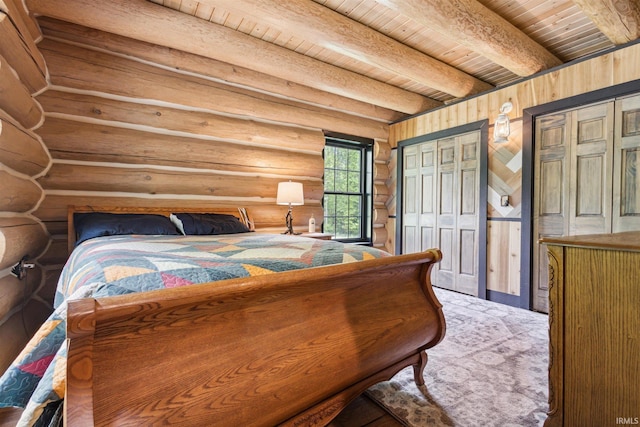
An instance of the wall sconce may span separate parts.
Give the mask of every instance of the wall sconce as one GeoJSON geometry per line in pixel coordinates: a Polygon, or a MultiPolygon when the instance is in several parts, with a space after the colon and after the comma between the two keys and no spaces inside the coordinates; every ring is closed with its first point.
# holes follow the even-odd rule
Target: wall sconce
{"type": "Polygon", "coordinates": [[[288,212],[285,218],[287,230],[281,234],[302,234],[293,231],[292,224],[293,219],[292,216],[292,205],[304,205],[303,187],[302,183],[287,181],[289,182],[281,182],[278,184],[276,204],[281,205],[288,205],[288,212]]]}
{"type": "Polygon", "coordinates": [[[507,114],[512,110],[513,106],[510,101],[503,104],[500,109],[500,113],[496,119],[494,126],[494,143],[503,143],[508,142],[508,138],[510,134],[510,125],[509,118],[507,114]]]}

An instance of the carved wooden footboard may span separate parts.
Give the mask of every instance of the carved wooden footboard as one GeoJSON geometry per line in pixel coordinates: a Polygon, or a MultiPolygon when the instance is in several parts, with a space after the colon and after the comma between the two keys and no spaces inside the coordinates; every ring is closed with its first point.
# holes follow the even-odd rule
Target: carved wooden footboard
{"type": "Polygon", "coordinates": [[[417,379],[421,380],[426,356],[423,351],[439,343],[445,334],[444,316],[429,282],[431,266],[442,257],[438,249],[421,253],[231,280],[208,284],[97,299],[76,300],[69,303],[68,326],[69,349],[65,406],[65,420],[70,426],[179,424],[184,425],[325,425],[353,399],[373,384],[390,378],[403,367],[414,365],[417,379]]]}

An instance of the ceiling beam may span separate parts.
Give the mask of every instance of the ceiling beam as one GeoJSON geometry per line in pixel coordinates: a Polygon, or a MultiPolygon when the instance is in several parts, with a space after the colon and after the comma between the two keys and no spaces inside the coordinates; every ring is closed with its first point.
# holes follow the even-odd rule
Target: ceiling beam
{"type": "Polygon", "coordinates": [[[263,92],[291,100],[300,101],[325,108],[386,122],[394,122],[406,116],[402,113],[316,89],[245,68],[190,53],[153,44],[46,17],[42,17],[37,20],[44,36],[52,39],[69,41],[77,45],[99,49],[136,58],[156,64],[211,78],[243,87],[256,89],[263,92]]]}
{"type": "Polygon", "coordinates": [[[374,0],[378,3],[398,12],[431,29],[435,30],[520,76],[529,76],[546,69],[563,64],[559,59],[503,18],[475,0],[374,0]]]}
{"type": "Polygon", "coordinates": [[[91,0],[66,0],[62,2],[53,2],[49,0],[27,0],[26,4],[31,13],[50,17],[96,29],[234,64],[311,87],[405,113],[414,114],[439,106],[439,102],[428,98],[328,64],[222,26],[142,0],[105,0],[98,2],[91,0]]]}
{"type": "Polygon", "coordinates": [[[573,0],[573,3],[577,5],[612,42],[617,45],[626,43],[640,38],[640,3],[636,0],[573,0]]]}
{"type": "Polygon", "coordinates": [[[405,77],[426,86],[457,97],[469,96],[491,89],[493,86],[395,40],[369,27],[310,0],[198,0],[202,3],[236,13],[240,16],[249,16],[261,24],[266,24],[279,30],[355,60],[405,77]]]}

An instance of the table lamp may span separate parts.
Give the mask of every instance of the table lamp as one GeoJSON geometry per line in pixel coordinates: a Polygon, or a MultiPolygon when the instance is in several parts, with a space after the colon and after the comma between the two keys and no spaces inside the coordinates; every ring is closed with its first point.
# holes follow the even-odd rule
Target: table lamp
{"type": "Polygon", "coordinates": [[[293,231],[292,224],[293,220],[292,215],[292,206],[297,205],[303,205],[304,203],[303,187],[302,183],[287,181],[289,182],[281,182],[278,184],[276,204],[281,205],[288,205],[288,212],[285,218],[287,230],[281,234],[290,234],[294,235],[301,234],[293,231]]]}

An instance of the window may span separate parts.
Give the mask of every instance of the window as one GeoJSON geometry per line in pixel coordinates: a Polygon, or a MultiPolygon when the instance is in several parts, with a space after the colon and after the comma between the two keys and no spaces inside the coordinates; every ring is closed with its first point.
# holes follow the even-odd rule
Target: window
{"type": "Polygon", "coordinates": [[[327,135],[324,153],[324,197],[323,201],[324,213],[323,232],[332,234],[334,239],[346,242],[352,242],[371,243],[372,201],[372,153],[373,141],[358,138],[338,137],[327,135]]]}

